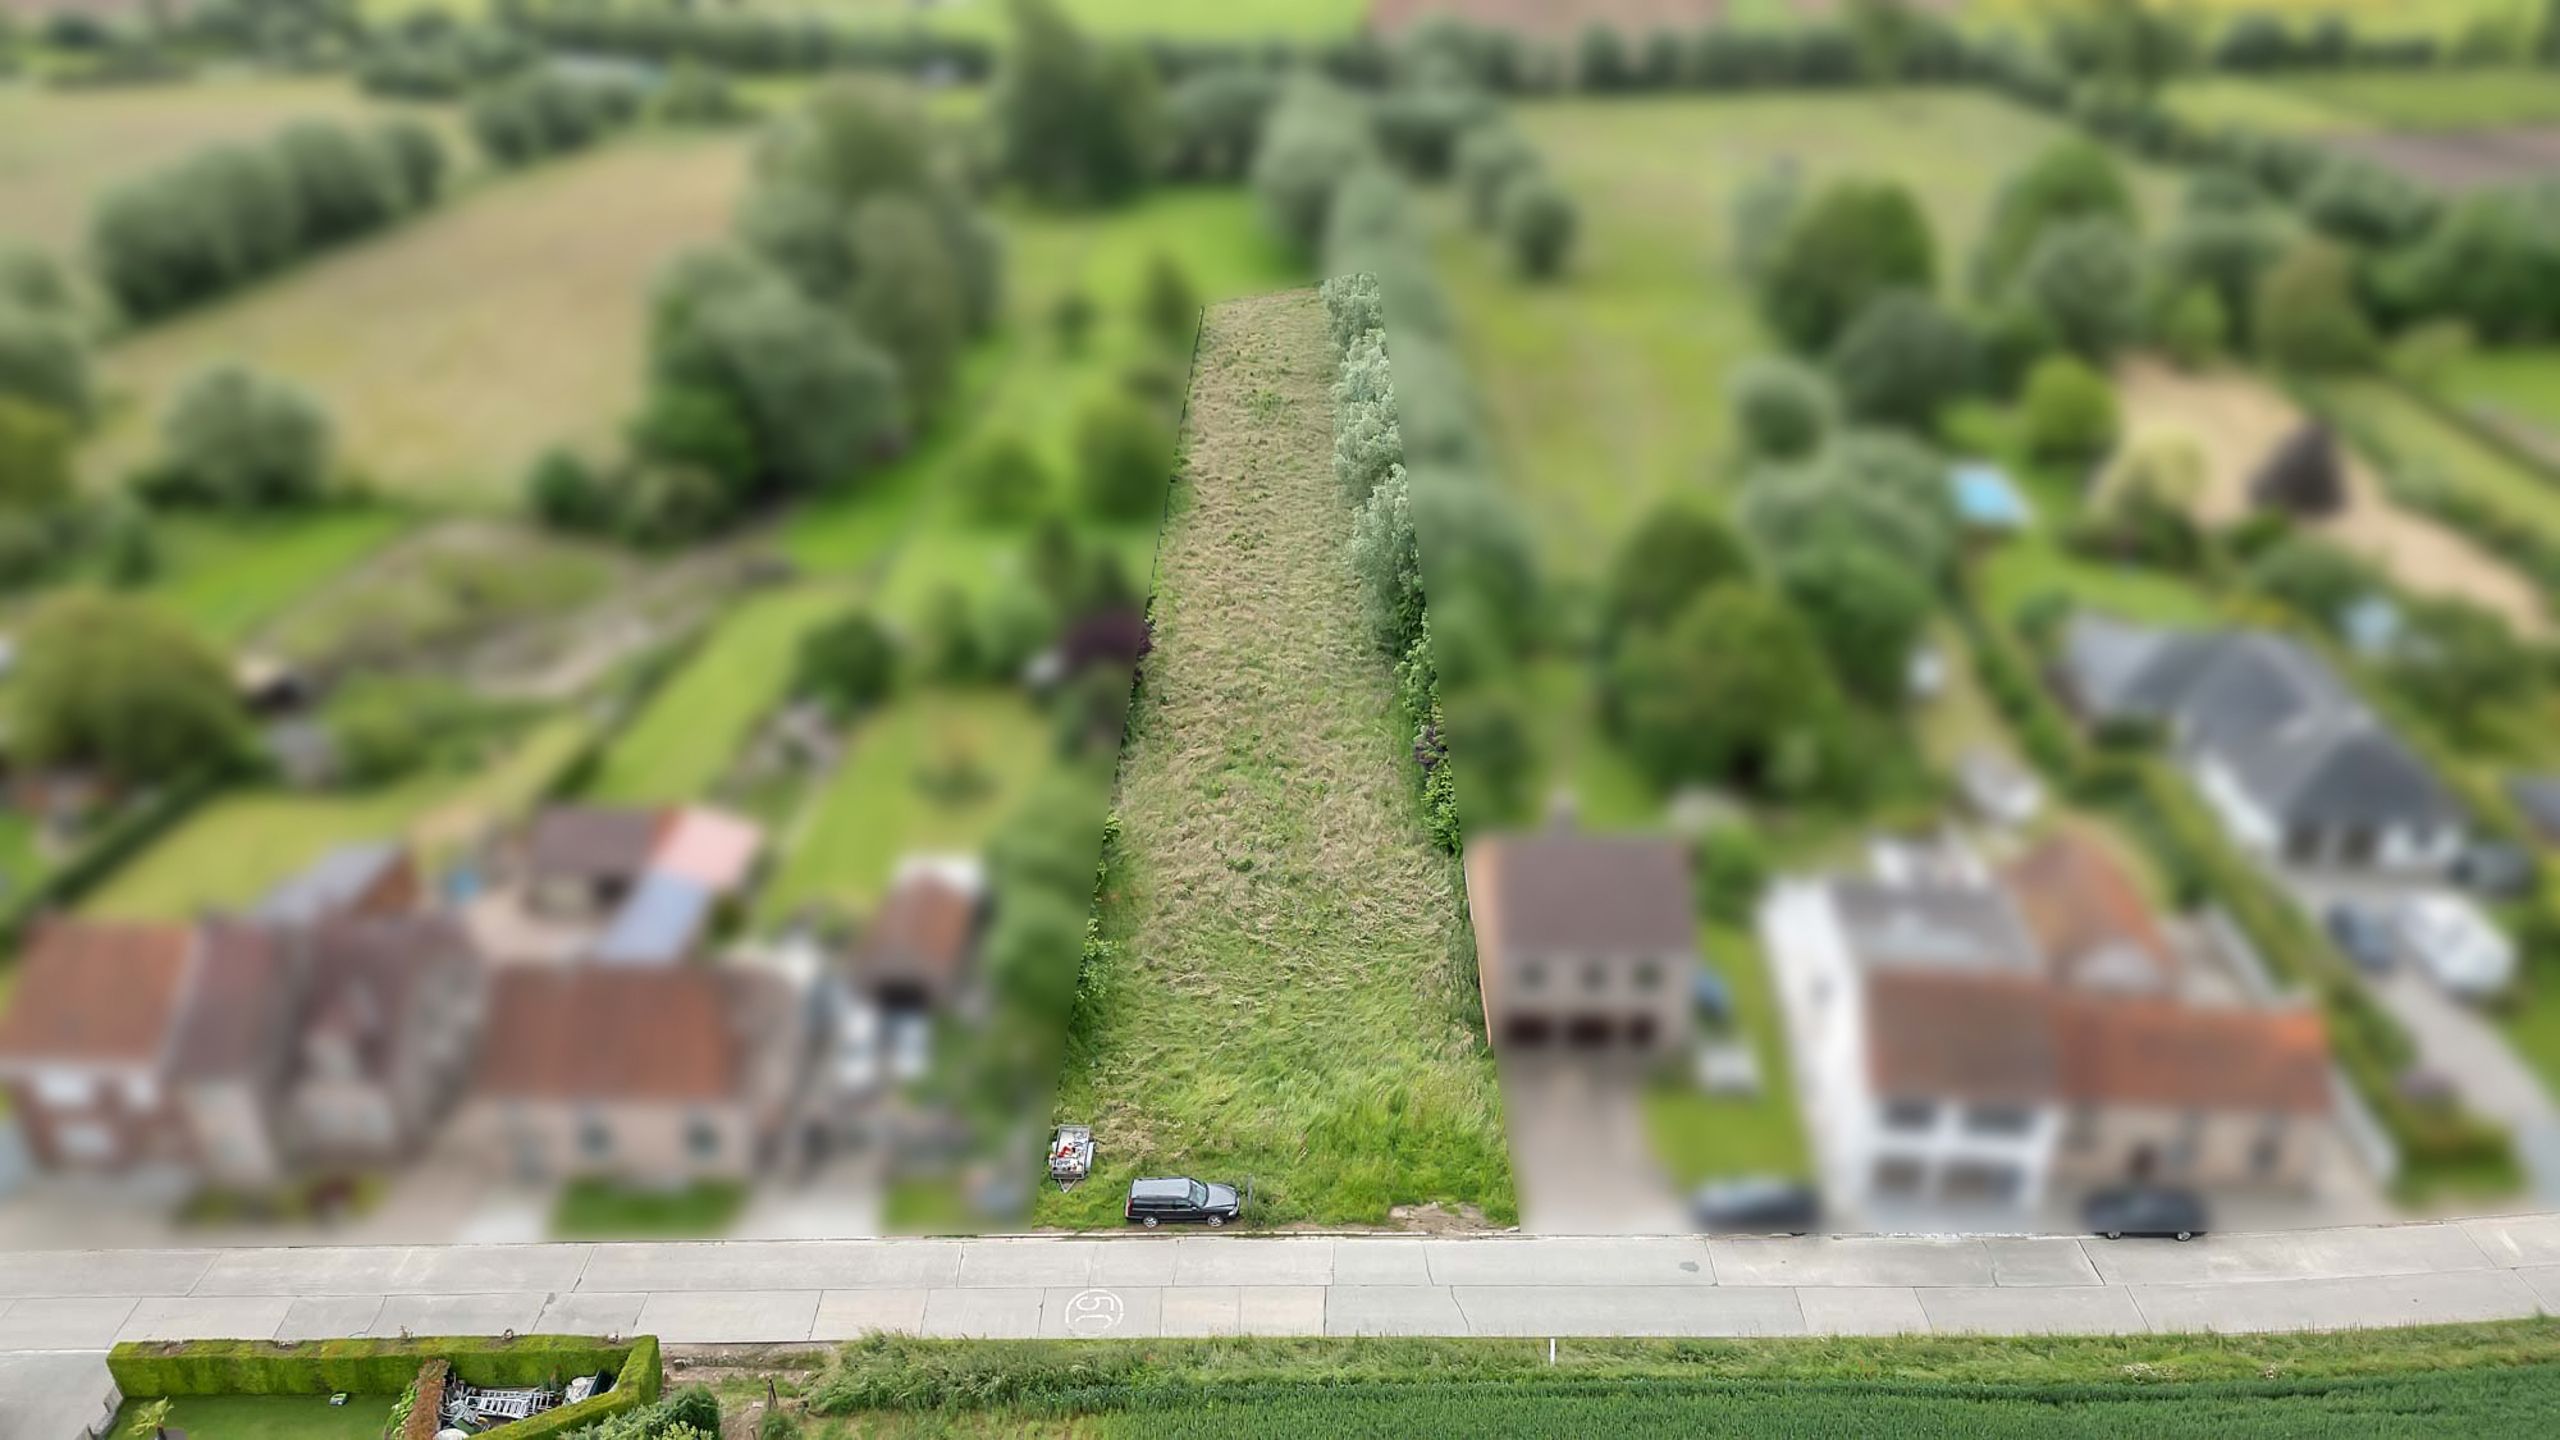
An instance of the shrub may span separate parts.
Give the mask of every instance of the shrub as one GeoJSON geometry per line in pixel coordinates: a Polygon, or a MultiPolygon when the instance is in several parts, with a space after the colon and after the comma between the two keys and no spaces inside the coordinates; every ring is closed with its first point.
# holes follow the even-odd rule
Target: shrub
{"type": "Polygon", "coordinates": [[[1760,287],[1761,310],[1773,330],[1800,354],[1824,351],[1882,293],[1899,288],[1927,292],[1936,280],[1934,246],[1922,211],[1905,188],[1888,182],[1844,180],[1833,183],[1790,219],[1783,242],[1771,253],[1760,287]]]}
{"type": "Polygon", "coordinates": [[[1054,0],[1015,0],[1011,8],[1012,34],[989,106],[1003,171],[1036,197],[1055,203],[1110,204],[1134,194],[1151,179],[1160,129],[1160,94],[1154,69],[1134,46],[1093,43],[1070,22],[1054,0]]]}
{"type": "Polygon", "coordinates": [[[2103,145],[2075,137],[2050,146],[2003,184],[1975,260],[1975,283],[1982,294],[1995,294],[2022,271],[2051,228],[2092,220],[2110,221],[2129,230],[2137,217],[2131,194],[2115,161],[2103,145]]]}
{"type": "Polygon", "coordinates": [[[403,205],[411,209],[423,208],[438,199],[447,163],[443,142],[436,131],[424,122],[407,116],[384,122],[375,133],[375,140],[397,181],[403,205]]]}
{"type": "Polygon", "coordinates": [[[1079,491],[1087,511],[1100,518],[1141,521],[1160,513],[1174,457],[1169,425],[1150,408],[1116,394],[1091,401],[1078,419],[1076,434],[1079,491]]]}
{"type": "Polygon", "coordinates": [[[1716,585],[1749,579],[1752,568],[1748,551],[1729,523],[1702,507],[1675,499],[1656,506],[1629,534],[1611,564],[1602,601],[1602,649],[1612,651],[1633,631],[1661,628],[1681,612],[1699,594],[1716,585]]]}
{"type": "MultiPolygon", "coordinates": [[[[56,507],[71,495],[75,484],[72,462],[75,435],[71,421],[58,411],[0,393],[0,513],[23,519],[56,507]]],[[[39,543],[49,551],[49,538],[39,543]]]]}
{"type": "Polygon", "coordinates": [[[1704,911],[1711,918],[1729,925],[1743,926],[1751,923],[1768,878],[1768,862],[1757,836],[1744,824],[1725,824],[1705,831],[1698,844],[1699,887],[1704,911]]]}
{"type": "Polygon", "coordinates": [[[2435,219],[2439,207],[2431,194],[2398,172],[2350,155],[2330,156],[2302,194],[2299,206],[2315,228],[2340,241],[2377,248],[2397,245],[2418,235],[2435,219]]]}
{"type": "Polygon", "coordinates": [[[1355,517],[1349,550],[1351,568],[1357,580],[1372,641],[1381,653],[1390,657],[1403,655],[1423,629],[1424,605],[1420,554],[1405,471],[1398,465],[1375,487],[1355,517]]]}
{"type": "Polygon", "coordinates": [[[1169,344],[1180,345],[1190,342],[1200,319],[1200,296],[1179,264],[1160,250],[1150,255],[1139,309],[1141,321],[1150,333],[1169,344]]]}
{"type": "Polygon", "coordinates": [[[2177,224],[2164,239],[2157,258],[2158,284],[2173,294],[2200,286],[2213,294],[2231,328],[2230,341],[2246,347],[2253,340],[2245,328],[2261,278],[2284,250],[2281,224],[2261,214],[2196,214],[2177,224]]]}
{"type": "Polygon", "coordinates": [[[2345,252],[2326,242],[2306,239],[2260,279],[2252,312],[2252,330],[2260,352],[2280,365],[2303,370],[2343,370],[2371,362],[2376,352],[2375,336],[2354,295],[2351,260],[2345,252]]]}
{"type": "Polygon", "coordinates": [[[74,422],[84,420],[92,413],[92,395],[87,351],[70,317],[37,310],[13,299],[0,297],[0,396],[52,411],[74,422]]]}
{"type": "Polygon", "coordinates": [[[614,496],[609,486],[580,455],[567,449],[555,447],[540,456],[525,478],[526,503],[537,519],[551,528],[574,533],[602,533],[612,527],[614,496]]]}
{"type": "Polygon", "coordinates": [[[656,462],[697,467],[718,479],[725,490],[742,491],[761,469],[754,434],[729,392],[690,385],[661,383],[649,392],[642,411],[627,427],[627,439],[635,454],[656,462]]]}
{"type": "Polygon", "coordinates": [[[1665,629],[1633,635],[1609,669],[1611,706],[1630,749],[1658,784],[1732,784],[1754,793],[1800,798],[1842,785],[1846,756],[1841,744],[1839,695],[1815,635],[1793,607],[1765,589],[1727,584],[1702,592],[1665,629]]]}
{"type": "Polygon", "coordinates": [[[228,664],[191,627],[149,602],[122,596],[75,592],[48,599],[19,632],[20,657],[9,690],[12,751],[28,763],[86,765],[133,784],[163,782],[227,764],[242,752],[246,727],[228,664]]]}
{"type": "Polygon", "coordinates": [[[653,117],[661,123],[682,126],[720,126],[739,122],[752,117],[752,109],[738,96],[725,71],[685,58],[669,69],[650,106],[653,117]]]}
{"type": "Polygon", "coordinates": [[[965,514],[980,524],[1002,525],[1026,521],[1044,509],[1052,486],[1047,470],[1028,444],[1017,436],[1005,435],[981,446],[956,468],[955,480],[965,514]]]}
{"type": "Polygon", "coordinates": [[[1900,425],[1923,433],[1933,428],[1938,409],[1971,386],[1976,365],[1972,333],[1933,300],[1916,292],[1891,292],[1875,298],[1840,337],[1829,358],[1829,369],[1849,415],[1864,422],[1900,425]]]}
{"type": "Polygon", "coordinates": [[[1553,181],[1541,175],[1516,175],[1503,193],[1502,226],[1518,272],[1532,279],[1550,279],[1560,273],[1572,248],[1579,214],[1569,195],[1553,181]]]}
{"type": "Polygon", "coordinates": [[[851,213],[849,233],[858,268],[847,300],[860,336],[886,351],[896,364],[900,393],[920,413],[930,412],[944,395],[969,326],[962,277],[934,215],[924,202],[906,194],[883,194],[862,201],[851,213]]]}
{"type": "Polygon", "coordinates": [[[1269,114],[1279,95],[1279,77],[1236,65],[1205,70],[1183,78],[1167,93],[1164,110],[1167,143],[1164,170],[1174,179],[1225,182],[1241,181],[1258,147],[1269,114]]]}
{"type": "Polygon", "coordinates": [[[1811,627],[1843,689],[1873,706],[1896,706],[1907,693],[1911,654],[1933,606],[1929,580],[1906,559],[1865,544],[1813,545],[1782,558],[1777,567],[1780,586],[1811,627]]]}
{"type": "Polygon", "coordinates": [[[1311,255],[1325,235],[1336,186],[1371,156],[1370,136],[1357,119],[1357,106],[1329,84],[1303,79],[1291,83],[1271,116],[1253,166],[1253,181],[1267,225],[1285,242],[1311,255]]]}
{"type": "Polygon", "coordinates": [[[2132,340],[2138,328],[2144,277],[2140,251],[2130,226],[2113,218],[2087,218],[2060,223],[2044,231],[2024,263],[2018,282],[2021,295],[2042,313],[2059,342],[2092,361],[2103,362],[2132,340]]]}
{"type": "Polygon", "coordinates": [[[897,648],[888,634],[867,611],[854,610],[810,631],[800,643],[795,674],[794,693],[820,701],[839,717],[851,715],[886,698],[896,688],[897,648]]]}
{"type": "Polygon", "coordinates": [[[387,152],[332,121],[306,120],[287,126],[276,139],[276,152],[295,189],[307,242],[316,245],[339,241],[380,228],[400,213],[406,199],[406,181],[387,152]]]}
{"type": "Polygon", "coordinates": [[[162,457],[140,478],[145,495],[154,500],[228,508],[273,508],[307,504],[319,497],[327,477],[331,441],[330,424],[325,412],[301,390],[239,366],[224,366],[201,375],[182,391],[162,423],[162,457]]]}
{"type": "Polygon", "coordinates": [[[2227,315],[2214,289],[2204,285],[2189,285],[2175,294],[2159,321],[2159,342],[2175,364],[2190,371],[2209,364],[2221,356],[2228,334],[2227,315]]]}
{"type": "Polygon", "coordinates": [[[1459,185],[1466,199],[1469,217],[1477,229],[1491,229],[1501,218],[1503,197],[1515,180],[1538,169],[1541,162],[1535,149],[1507,123],[1486,123],[1470,129],[1457,143],[1455,166],[1459,185]]]}
{"type": "Polygon", "coordinates": [[[2117,406],[2111,383],[2079,360],[2057,355],[2039,364],[2029,377],[2022,401],[2022,429],[2028,450],[2036,459],[2081,464],[2101,457],[2116,439],[2118,423],[2117,406]]]}
{"type": "Polygon", "coordinates": [[[1791,461],[1806,458],[1820,448],[1833,424],[1836,403],[1826,376],[1808,366],[1785,357],[1759,357],[1744,365],[1730,386],[1729,399],[1746,456],[1759,461],[1791,461]]]}

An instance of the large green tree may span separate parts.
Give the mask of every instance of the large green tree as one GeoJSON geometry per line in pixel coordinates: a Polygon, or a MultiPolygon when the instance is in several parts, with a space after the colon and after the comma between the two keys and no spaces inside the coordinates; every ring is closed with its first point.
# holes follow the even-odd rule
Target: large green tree
{"type": "Polygon", "coordinates": [[[1739,535],[1721,518],[1694,501],[1672,500],[1657,506],[1634,527],[1614,558],[1607,579],[1601,617],[1604,647],[1612,649],[1632,631],[1657,629],[1675,617],[1699,594],[1713,586],[1748,579],[1752,565],[1739,535]]]}
{"type": "Polygon", "coordinates": [[[131,784],[170,780],[234,758],[241,753],[247,727],[226,661],[183,622],[142,599],[75,591],[46,601],[20,633],[20,660],[9,690],[12,752],[24,762],[92,767],[131,784]]]}
{"type": "Polygon", "coordinates": [[[1053,0],[1012,0],[1013,33],[991,103],[1005,170],[1016,183],[1046,201],[1081,204],[1112,203],[1133,195],[1151,179],[1162,137],[1161,99],[1154,71],[1144,54],[1128,46],[1097,44],[1077,29],[1053,0]]]}
{"type": "Polygon", "coordinates": [[[1703,591],[1667,627],[1631,636],[1610,667],[1613,707],[1628,746],[1659,784],[1731,784],[1762,794],[1804,797],[1833,780],[1840,757],[1841,700],[1828,663],[1807,621],[1786,599],[1766,589],[1730,583],[1703,591]]]}
{"type": "Polygon", "coordinates": [[[299,388],[240,366],[224,366],[200,375],[183,390],[163,421],[161,458],[142,476],[143,487],[152,497],[186,503],[238,508],[269,508],[305,504],[319,497],[328,477],[333,432],[326,410],[299,388]]]}
{"type": "Polygon", "coordinates": [[[2130,227],[2138,221],[2130,188],[2110,152],[2095,142],[2074,137],[2051,145],[2003,183],[1975,256],[1973,280],[1978,293],[1988,297],[2002,292],[2023,266],[2048,228],[2067,222],[2090,219],[2114,220],[2130,227]]]}
{"type": "Polygon", "coordinates": [[[1760,287],[1761,311],[1774,332],[1800,353],[1822,352],[1879,295],[1894,289],[1931,290],[1936,276],[1935,248],[1923,212],[1907,190],[1893,182],[1847,179],[1833,182],[1793,217],[1781,242],[1767,260],[1760,287]]]}

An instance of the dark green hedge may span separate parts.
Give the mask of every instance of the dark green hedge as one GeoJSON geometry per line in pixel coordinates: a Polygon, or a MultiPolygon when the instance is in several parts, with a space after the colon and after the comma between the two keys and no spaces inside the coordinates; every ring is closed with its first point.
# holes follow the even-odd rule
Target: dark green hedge
{"type": "Polygon", "coordinates": [[[654,1335],[614,1344],[586,1336],[535,1335],[511,1338],[439,1337],[291,1342],[232,1340],[122,1343],[109,1354],[109,1371],[126,1396],[329,1394],[337,1392],[391,1394],[406,1390],[427,1358],[447,1359],[454,1377],[475,1385],[517,1386],[540,1384],[609,1368],[617,1372],[616,1386],[603,1395],[489,1432],[513,1440],[539,1440],[657,1400],[663,1387],[658,1344],[654,1335]]]}

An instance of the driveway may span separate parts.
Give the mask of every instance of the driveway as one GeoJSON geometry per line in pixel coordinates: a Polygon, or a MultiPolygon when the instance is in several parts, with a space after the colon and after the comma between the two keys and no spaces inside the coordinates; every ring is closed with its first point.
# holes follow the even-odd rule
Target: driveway
{"type": "Polygon", "coordinates": [[[1680,1196],[1653,1157],[1642,1117],[1643,1076],[1625,1067],[1558,1057],[1503,1061],[1501,1079],[1514,1175],[1520,1198],[1522,1228],[1532,1233],[1566,1235],[1671,1234],[1689,1229],[1680,1196]]]}

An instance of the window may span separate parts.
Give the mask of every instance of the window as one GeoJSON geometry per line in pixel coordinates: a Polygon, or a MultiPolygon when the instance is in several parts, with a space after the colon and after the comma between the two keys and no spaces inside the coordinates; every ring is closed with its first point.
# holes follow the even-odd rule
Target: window
{"type": "Polygon", "coordinates": [[[608,1157],[614,1148],[611,1127],[599,1115],[582,1116],[579,1126],[579,1144],[582,1153],[590,1158],[599,1159],[608,1157]]]}
{"type": "Polygon", "coordinates": [[[1607,975],[1607,966],[1599,960],[1592,960],[1585,963],[1583,974],[1583,983],[1587,992],[1598,993],[1606,987],[1607,975]]]}
{"type": "Polygon", "coordinates": [[[2034,1126],[2034,1113],[2026,1107],[2005,1105],[1978,1105],[1969,1108],[1964,1119],[1964,1129],[1971,1135],[1994,1137],[2014,1137],[2026,1135],[2034,1126]]]}
{"type": "Polygon", "coordinates": [[[1209,1193],[1205,1184],[1195,1181],[1190,1184],[1189,1192],[1190,1204],[1194,1207],[1205,1207],[1209,1200],[1209,1193]]]}
{"type": "Polygon", "coordinates": [[[94,1087],[88,1076],[74,1072],[49,1071],[38,1074],[36,1082],[37,1094],[46,1105],[64,1107],[84,1106],[91,1103],[94,1087]]]}
{"type": "Polygon", "coordinates": [[[1925,1182],[1926,1168],[1920,1160],[1903,1157],[1888,1157],[1876,1160],[1872,1174],[1872,1183],[1876,1194],[1893,1197],[1911,1197],[1919,1194],[1925,1182]]]}
{"type": "Polygon", "coordinates": [[[718,1158],[724,1145],[720,1127],[709,1117],[695,1116],[687,1120],[686,1145],[689,1154],[697,1161],[708,1161],[718,1158]]]}
{"type": "Polygon", "coordinates": [[[1891,1100],[1884,1103],[1883,1122],[1886,1129],[1904,1132],[1916,1132],[1930,1130],[1936,1125],[1937,1109],[1936,1103],[1926,1100],[1891,1100]]]}
{"type": "Polygon", "coordinates": [[[1546,977],[1546,968],[1544,962],[1530,961],[1520,966],[1520,980],[1523,991],[1533,991],[1542,987],[1546,977]]]}
{"type": "Polygon", "coordinates": [[[1664,969],[1658,960],[1646,959],[1637,964],[1633,973],[1633,984],[1639,992],[1649,993],[1659,988],[1664,969]]]}
{"type": "Polygon", "coordinates": [[[2253,1174],[2263,1178],[2280,1168],[2285,1154],[2286,1128],[2282,1117],[2271,1117],[2253,1142],[2250,1153],[2250,1163],[2253,1174]]]}

